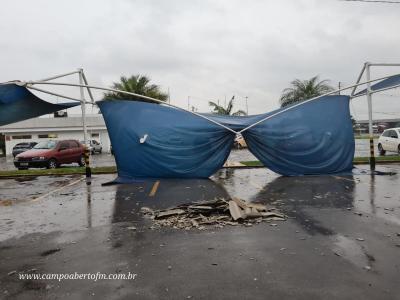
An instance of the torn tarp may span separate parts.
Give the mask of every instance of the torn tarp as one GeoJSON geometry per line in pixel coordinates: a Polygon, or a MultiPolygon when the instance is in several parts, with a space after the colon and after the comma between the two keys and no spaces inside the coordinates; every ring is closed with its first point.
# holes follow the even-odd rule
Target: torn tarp
{"type": "MultiPolygon", "coordinates": [[[[125,100],[106,100],[97,102],[104,117],[114,152],[118,170],[118,182],[143,178],[205,178],[210,176],[222,167],[230,152],[236,135],[225,128],[186,111],[164,105],[125,100]]],[[[242,134],[250,150],[265,166],[282,175],[328,174],[351,171],[354,152],[354,139],[349,107],[349,96],[327,96],[293,107],[288,107],[260,115],[239,117],[205,114],[203,115],[235,131],[240,131],[273,114],[277,115],[246,130],[242,134]]]]}
{"type": "Polygon", "coordinates": [[[0,126],[36,117],[72,107],[73,107],[81,104],[79,102],[69,103],[53,104],[40,99],[29,91],[26,87],[20,86],[14,83],[8,84],[0,84],[0,126]]]}
{"type": "MultiPolygon", "coordinates": [[[[382,89],[386,89],[393,88],[399,85],[400,85],[400,74],[398,75],[392,76],[383,80],[378,82],[378,83],[371,85],[371,91],[377,91],[382,89]]],[[[367,91],[367,89],[365,89],[355,94],[354,97],[358,97],[361,96],[366,95],[367,91]]]]}

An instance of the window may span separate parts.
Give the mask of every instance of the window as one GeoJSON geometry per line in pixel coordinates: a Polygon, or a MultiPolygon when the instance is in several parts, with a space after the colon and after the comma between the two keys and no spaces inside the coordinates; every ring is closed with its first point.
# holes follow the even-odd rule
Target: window
{"type": "Polygon", "coordinates": [[[70,147],[68,142],[64,142],[60,143],[59,149],[69,149],[70,147]]]}
{"type": "Polygon", "coordinates": [[[30,139],[33,137],[30,135],[15,135],[17,136],[12,136],[12,139],[30,139]]]}
{"type": "Polygon", "coordinates": [[[389,132],[391,131],[387,130],[383,132],[382,136],[387,137],[389,136],[389,132]]]}
{"type": "Polygon", "coordinates": [[[397,140],[398,136],[395,130],[391,130],[390,133],[390,137],[392,138],[396,138],[397,140]]]}
{"type": "Polygon", "coordinates": [[[58,136],[59,135],[52,133],[54,134],[40,134],[39,133],[38,138],[57,138],[58,136]]]}
{"type": "Polygon", "coordinates": [[[78,142],[74,141],[69,141],[70,148],[79,148],[79,146],[78,142]]]}
{"type": "Polygon", "coordinates": [[[34,146],[34,149],[52,149],[56,146],[56,142],[54,141],[44,141],[40,142],[34,146]]]}
{"type": "Polygon", "coordinates": [[[92,133],[91,136],[93,138],[98,138],[99,137],[99,133],[92,133]]]}

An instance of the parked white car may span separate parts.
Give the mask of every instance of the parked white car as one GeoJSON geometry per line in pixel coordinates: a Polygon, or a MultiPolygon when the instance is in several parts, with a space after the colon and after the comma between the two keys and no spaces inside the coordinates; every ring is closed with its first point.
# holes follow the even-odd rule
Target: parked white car
{"type": "MultiPolygon", "coordinates": [[[[102,144],[99,142],[95,140],[88,140],[88,145],[87,145],[91,154],[95,154],[96,152],[100,154],[102,153],[102,144]]],[[[84,141],[80,141],[81,143],[81,144],[85,145],[84,141]]]]}
{"type": "Polygon", "coordinates": [[[379,138],[378,143],[378,149],[380,153],[380,155],[384,155],[387,151],[392,152],[396,152],[400,154],[400,127],[398,128],[394,128],[386,129],[379,138]]]}

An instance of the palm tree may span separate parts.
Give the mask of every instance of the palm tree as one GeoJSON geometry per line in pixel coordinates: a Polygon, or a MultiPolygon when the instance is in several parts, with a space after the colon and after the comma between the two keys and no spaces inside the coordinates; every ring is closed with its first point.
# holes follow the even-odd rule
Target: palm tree
{"type": "Polygon", "coordinates": [[[291,82],[291,87],[284,89],[281,96],[280,101],[282,107],[296,103],[318,96],[325,94],[334,90],[329,84],[329,80],[325,80],[319,81],[319,76],[315,76],[308,80],[302,80],[296,79],[291,82]]]}
{"type": "MultiPolygon", "coordinates": [[[[139,75],[133,75],[128,78],[124,76],[120,76],[120,82],[116,83],[116,82],[113,83],[112,88],[115,89],[133,93],[142,95],[154,98],[165,102],[168,98],[168,94],[161,92],[159,86],[154,84],[150,84],[150,79],[149,77],[137,74],[139,75]]],[[[104,99],[115,99],[134,100],[138,100],[147,102],[146,99],[136,97],[132,95],[122,93],[114,92],[108,92],[104,94],[104,99]]],[[[149,100],[148,102],[153,102],[149,100]]]]}
{"type": "Polygon", "coordinates": [[[247,115],[245,111],[241,110],[235,111],[237,112],[232,112],[234,103],[234,97],[236,96],[233,96],[229,102],[226,108],[214,102],[210,101],[209,104],[209,105],[213,107],[213,110],[215,114],[223,115],[242,116],[247,115]]]}

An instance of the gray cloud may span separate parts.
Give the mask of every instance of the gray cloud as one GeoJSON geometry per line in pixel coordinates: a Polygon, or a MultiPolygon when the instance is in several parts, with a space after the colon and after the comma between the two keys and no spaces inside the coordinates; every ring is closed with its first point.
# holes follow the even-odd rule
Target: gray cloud
{"type": "MultiPolygon", "coordinates": [[[[202,1],[198,0],[140,1],[117,0],[69,1],[7,1],[2,1],[0,36],[1,58],[0,82],[15,79],[35,79],[81,67],[85,69],[91,83],[108,86],[123,74],[146,74],[165,89],[170,88],[173,103],[186,108],[188,95],[192,98],[191,104],[203,111],[208,111],[207,100],[221,100],[236,95],[238,108],[244,108],[244,97],[249,96],[250,113],[266,112],[278,107],[278,99],[281,92],[293,78],[306,79],[318,74],[324,79],[330,79],[335,86],[339,81],[350,84],[355,80],[364,61],[400,62],[398,33],[400,5],[359,3],[323,0],[245,1],[202,1]]],[[[399,98],[386,96],[378,97],[373,102],[376,111],[400,111],[399,98]]],[[[353,103],[354,113],[358,118],[366,118],[366,102],[361,98],[353,103]]],[[[373,75],[380,76],[384,70],[376,70],[373,75]]],[[[399,68],[391,70],[400,72],[399,68]]]]}

